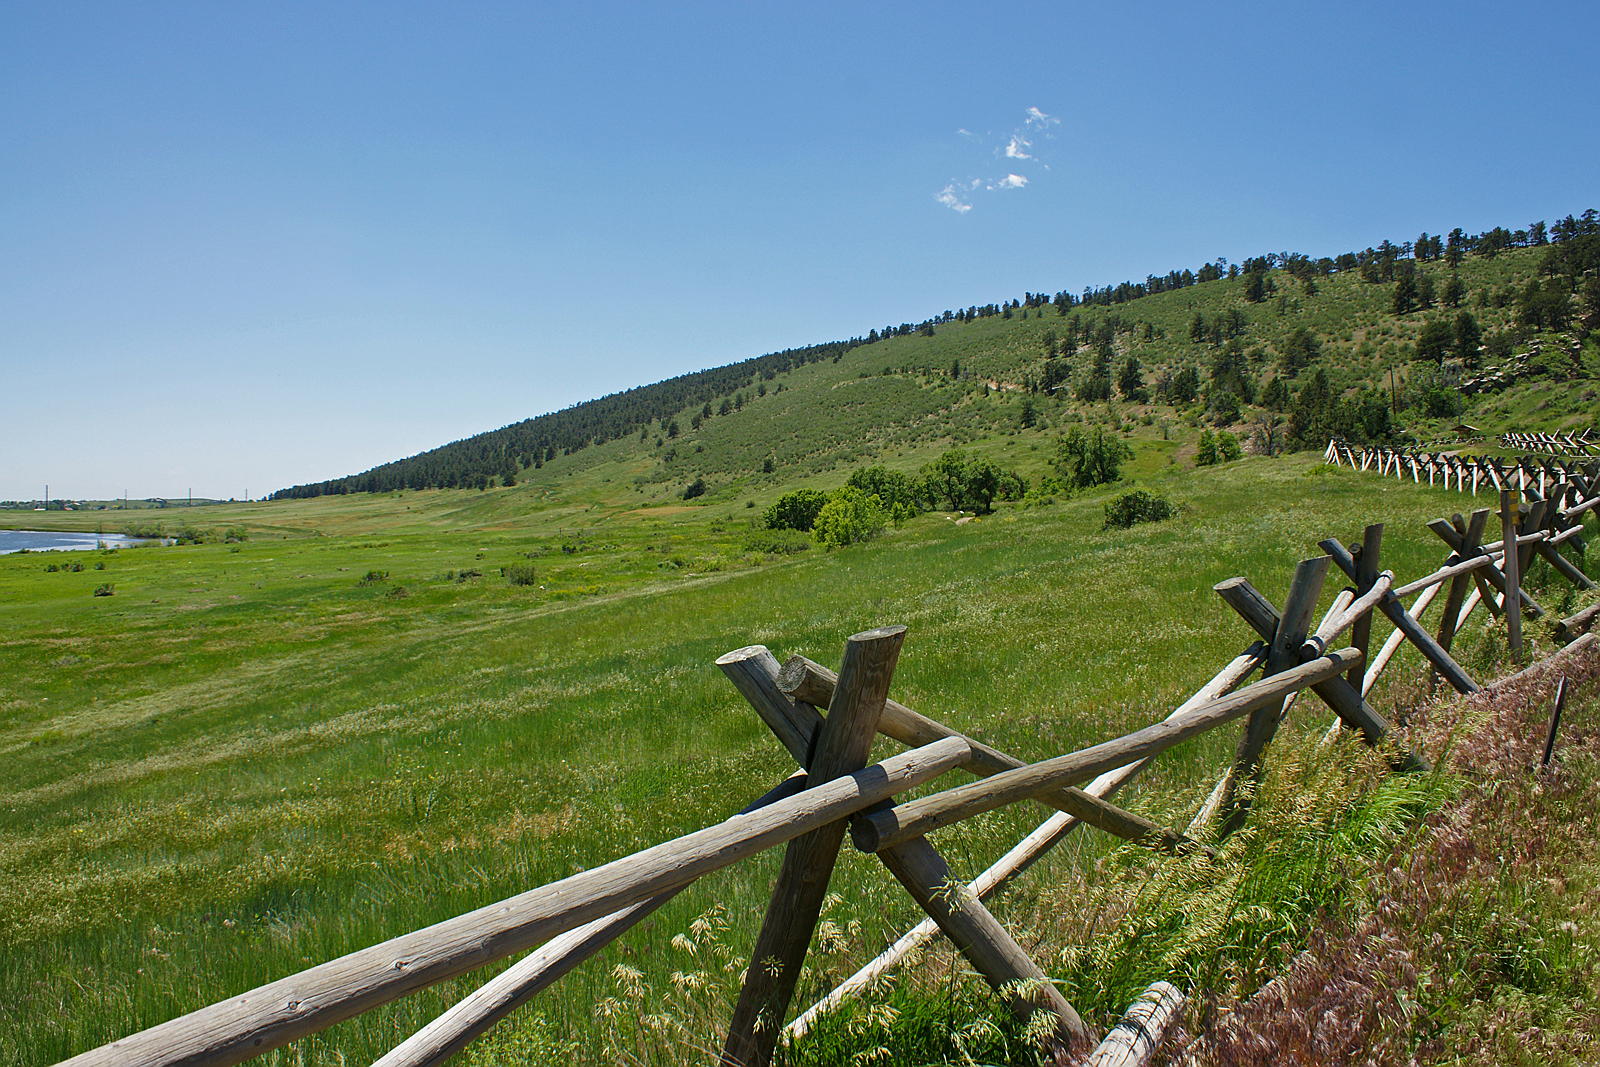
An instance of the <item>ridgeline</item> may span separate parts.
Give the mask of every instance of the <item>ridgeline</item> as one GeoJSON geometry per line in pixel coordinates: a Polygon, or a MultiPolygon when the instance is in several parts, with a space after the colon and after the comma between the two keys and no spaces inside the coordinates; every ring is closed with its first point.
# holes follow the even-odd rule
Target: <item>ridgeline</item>
{"type": "Polygon", "coordinates": [[[697,484],[712,494],[736,491],[779,468],[807,476],[942,436],[958,442],[1012,427],[1044,427],[1100,417],[1204,421],[1254,439],[1261,451],[1316,446],[1334,434],[1361,443],[1425,442],[1458,419],[1510,429],[1563,429],[1586,422],[1595,391],[1551,387],[1600,374],[1600,352],[1590,334],[1600,325],[1600,216],[1592,209],[1547,226],[1429,235],[1322,258],[1287,252],[1213,263],[1072,294],[1039,292],[871,330],[863,336],[773,353],[627,390],[488,431],[356,474],[278,490],[274,499],[426,488],[479,488],[514,484],[559,458],[585,453],[578,468],[616,459],[651,496],[697,484]]]}

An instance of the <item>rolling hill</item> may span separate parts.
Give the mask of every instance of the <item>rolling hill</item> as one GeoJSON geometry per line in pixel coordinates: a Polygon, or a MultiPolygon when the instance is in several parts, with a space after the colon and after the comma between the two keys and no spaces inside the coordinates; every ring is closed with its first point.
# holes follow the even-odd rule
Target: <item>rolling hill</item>
{"type": "Polygon", "coordinates": [[[870,331],[866,336],[777,353],[640,387],[463,439],[359,474],[279,490],[275,498],[445,487],[479,487],[529,481],[549,486],[582,470],[633,484],[646,499],[663,499],[702,478],[712,498],[749,492],[778,478],[793,481],[865,462],[886,461],[933,443],[963,443],[1014,429],[1059,427],[1073,422],[1214,424],[1252,435],[1268,409],[1292,416],[1302,387],[1322,371],[1334,399],[1366,393],[1369,406],[1391,408],[1393,425],[1373,426],[1371,419],[1309,420],[1298,446],[1331,429],[1353,439],[1429,440],[1459,418],[1488,430],[1570,428],[1591,422],[1600,351],[1588,333],[1600,323],[1594,273],[1600,266],[1600,225],[1593,211],[1558,222],[1546,238],[1543,223],[1523,230],[1416,240],[1318,260],[1285,252],[1073,294],[1032,294],[870,331]]]}

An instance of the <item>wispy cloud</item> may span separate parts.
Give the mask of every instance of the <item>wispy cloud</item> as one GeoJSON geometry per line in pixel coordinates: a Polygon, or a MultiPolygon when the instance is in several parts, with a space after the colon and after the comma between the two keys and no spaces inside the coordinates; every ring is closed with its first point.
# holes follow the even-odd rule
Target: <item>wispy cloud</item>
{"type": "MultiPolygon", "coordinates": [[[[993,147],[985,155],[992,161],[1001,159],[1029,165],[1047,172],[1050,166],[1040,158],[1038,143],[1054,139],[1053,127],[1060,125],[1061,120],[1033,105],[1023,110],[1023,123],[1000,135],[993,132],[978,134],[966,128],[958,128],[956,133],[964,139],[993,147]]],[[[1030,184],[1030,177],[1011,169],[1012,163],[1001,176],[978,175],[949,181],[933,198],[936,202],[959,214],[966,214],[974,208],[973,193],[1024,189],[1030,184]]]]}
{"type": "Polygon", "coordinates": [[[972,210],[972,204],[964,200],[956,185],[952,183],[945,186],[934,198],[937,202],[960,214],[964,214],[972,210]]]}

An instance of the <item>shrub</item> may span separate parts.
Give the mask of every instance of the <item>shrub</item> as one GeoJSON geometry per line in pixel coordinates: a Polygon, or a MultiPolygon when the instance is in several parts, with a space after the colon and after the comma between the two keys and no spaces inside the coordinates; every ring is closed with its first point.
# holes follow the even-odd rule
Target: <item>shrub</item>
{"type": "Polygon", "coordinates": [[[1235,435],[1227,431],[1217,431],[1203,430],[1200,436],[1196,460],[1196,466],[1207,466],[1242,458],[1242,449],[1235,435]]]}
{"type": "Polygon", "coordinates": [[[858,469],[851,474],[847,484],[871,496],[876,496],[887,510],[892,521],[898,523],[922,513],[925,503],[922,487],[915,479],[905,473],[891,470],[880,465],[858,469]]]}
{"type": "Polygon", "coordinates": [[[682,499],[688,500],[703,496],[707,490],[707,486],[703,477],[698,477],[686,487],[682,493],[682,499]]]}
{"type": "Polygon", "coordinates": [[[789,555],[807,551],[813,542],[801,531],[778,529],[758,528],[751,531],[744,536],[744,546],[746,550],[771,555],[789,555]]]}
{"type": "Polygon", "coordinates": [[[784,495],[766,509],[764,516],[764,525],[771,529],[789,529],[807,531],[812,529],[818,515],[827,501],[827,494],[815,489],[800,489],[784,495]]]}
{"type": "Polygon", "coordinates": [[[114,595],[114,586],[110,583],[102,583],[94,589],[92,595],[98,597],[110,596],[114,595]]]}
{"type": "Polygon", "coordinates": [[[518,586],[531,586],[537,583],[536,570],[531,564],[512,564],[501,569],[503,574],[511,585],[518,586]]]}
{"type": "Polygon", "coordinates": [[[1105,506],[1104,528],[1125,529],[1140,523],[1160,521],[1173,517],[1178,510],[1170,501],[1143,490],[1133,490],[1119,496],[1105,506]]]}
{"type": "Polygon", "coordinates": [[[1114,482],[1119,478],[1121,463],[1132,455],[1130,448],[1099,426],[1087,432],[1074,428],[1057,441],[1057,453],[1054,462],[1065,484],[1071,489],[1082,489],[1114,482]]]}
{"type": "Polygon", "coordinates": [[[970,510],[982,515],[993,511],[994,499],[1019,499],[1026,491],[1026,483],[1016,474],[1003,470],[991,461],[978,457],[970,457],[959,449],[951,449],[922,469],[923,494],[932,502],[945,501],[952,510],[970,510]]]}
{"type": "Polygon", "coordinates": [[[385,570],[369,570],[360,580],[360,584],[373,584],[385,581],[389,578],[389,572],[385,570]]]}
{"type": "Polygon", "coordinates": [[[845,486],[833,493],[815,518],[814,535],[819,542],[830,547],[841,547],[870,539],[882,531],[888,523],[888,514],[878,497],[869,495],[852,486],[845,486]]]}

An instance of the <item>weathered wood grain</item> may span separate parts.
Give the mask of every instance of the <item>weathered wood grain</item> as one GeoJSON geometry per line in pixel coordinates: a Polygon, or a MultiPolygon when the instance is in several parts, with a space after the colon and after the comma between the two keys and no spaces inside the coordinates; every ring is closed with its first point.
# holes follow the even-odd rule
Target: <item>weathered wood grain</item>
{"type": "MultiPolygon", "coordinates": [[[[1442,539],[1454,551],[1462,553],[1463,545],[1462,538],[1446,520],[1441,519],[1428,522],[1426,526],[1442,539]]],[[[1503,594],[1506,590],[1504,573],[1501,568],[1489,563],[1473,571],[1475,578],[1487,582],[1494,590],[1503,594]]],[[[1544,616],[1545,610],[1524,590],[1520,590],[1520,599],[1525,610],[1536,618],[1544,616]]],[[[1504,541],[1482,546],[1482,552],[1491,553],[1504,548],[1504,541]]]]}
{"type": "Polygon", "coordinates": [[[877,853],[882,861],[980,975],[997,991],[1013,1013],[1024,1021],[1040,1010],[1050,1012],[1058,1019],[1050,1045],[1068,1054],[1088,1048],[1094,1043],[1092,1032],[1048,977],[999,923],[970,888],[953,877],[947,864],[924,837],[914,837],[877,853]]]}
{"type": "MultiPolygon", "coordinates": [[[[1369,592],[1375,583],[1379,572],[1378,565],[1384,526],[1380,523],[1365,527],[1362,545],[1358,554],[1358,572],[1354,579],[1356,593],[1361,594],[1369,592]]],[[[1371,623],[1370,609],[1356,618],[1352,625],[1350,644],[1362,653],[1364,665],[1369,654],[1371,623]]],[[[1363,665],[1352,669],[1346,680],[1353,686],[1360,686],[1363,665]]]]}
{"type": "MultiPolygon", "coordinates": [[[[1251,712],[1227,777],[1222,798],[1220,832],[1226,836],[1241,825],[1262,770],[1261,757],[1285,713],[1292,693],[1281,702],[1261,706],[1251,712]]],[[[1271,676],[1300,665],[1311,617],[1321,592],[1330,560],[1325,556],[1301,561],[1297,566],[1282,613],[1272,635],[1264,675],[1271,676]]]]}
{"type": "MultiPolygon", "coordinates": [[[[1313,692],[1329,706],[1350,728],[1359,730],[1368,744],[1377,745],[1390,731],[1388,723],[1366,703],[1360,692],[1343,678],[1324,681],[1312,686],[1313,692]]],[[[1258,634],[1270,639],[1278,627],[1278,611],[1242,576],[1219,583],[1213,588],[1258,634]]],[[[1408,758],[1407,766],[1424,765],[1418,756],[1408,758]]]]}
{"type": "MultiPolygon", "coordinates": [[[[788,846],[729,1027],[721,1062],[739,1067],[765,1067],[774,1052],[815,929],[845,830],[845,823],[837,822],[816,828],[794,839],[788,846]]],[[[859,770],[866,763],[906,631],[901,625],[861,632],[846,640],[839,683],[819,732],[808,771],[810,780],[823,783],[859,770]]]]}
{"type": "MultiPolygon", "coordinates": [[[[939,927],[928,918],[902,935],[877,957],[865,965],[793,1021],[785,1033],[793,1039],[804,1035],[817,1018],[873,985],[905,957],[936,934],[939,927]]],[[[1082,824],[1074,817],[1061,812],[1051,816],[973,880],[970,886],[980,899],[986,899],[1029,869],[1035,862],[1082,824]]],[[[1227,665],[1168,716],[1176,717],[1232,691],[1265,661],[1266,645],[1258,641],[1227,665]]],[[[1083,788],[1086,793],[1099,797],[1109,796],[1133,779],[1150,761],[1143,760],[1101,774],[1083,788]]]]}
{"type": "MultiPolygon", "coordinates": [[[[1391,591],[1380,600],[1379,608],[1385,615],[1422,653],[1446,681],[1463,694],[1475,693],[1480,688],[1463,669],[1405,609],[1402,603],[1391,591]]],[[[1357,572],[1355,563],[1350,554],[1338,540],[1330,538],[1318,543],[1330,554],[1337,565],[1354,579],[1357,572]]]]}
{"type": "Polygon", "coordinates": [[[1558,639],[1569,643],[1575,639],[1600,616],[1600,602],[1561,620],[1556,629],[1558,639]]]}
{"type": "Polygon", "coordinates": [[[1279,700],[1294,691],[1338,675],[1360,658],[1354,649],[1342,649],[1197,707],[1183,714],[1086,749],[1037,763],[858,818],[851,827],[858,848],[870,852],[1032,796],[1044,790],[1087,780],[1095,775],[1155,755],[1183,741],[1279,700]]]}
{"type": "MultiPolygon", "coordinates": [[[[1160,825],[1080,789],[1067,788],[1040,795],[1036,800],[1072,815],[1083,822],[1123,839],[1171,851],[1203,847],[1183,833],[1160,825]]],[[[960,737],[971,745],[973,757],[962,769],[982,778],[1026,765],[1026,761],[988,746],[890,699],[878,724],[881,733],[912,746],[943,737],[960,737]]],[[[802,656],[791,656],[784,664],[778,679],[779,688],[803,706],[828,702],[837,680],[830,670],[802,656]]]]}
{"type": "Polygon", "coordinates": [[[1170,1028],[1180,1015],[1186,1002],[1186,995],[1179,989],[1164,980],[1149,986],[1128,1009],[1119,1023],[1105,1038],[1084,1063],[1084,1067],[1144,1067],[1151,1062],[1170,1028]]]}
{"type": "MultiPolygon", "coordinates": [[[[1041,970],[984,907],[973,891],[955,882],[944,860],[924,837],[881,851],[878,857],[972,965],[1024,1020],[1040,1009],[1052,1012],[1057,1018],[1052,1044],[1063,1052],[1088,1045],[1091,1036],[1082,1021],[1041,970]],[[1030,992],[1021,994],[1017,983],[1025,983],[1030,992]]],[[[792,699],[778,689],[778,672],[770,657],[764,657],[744,677],[749,686],[763,691],[756,698],[776,707],[792,699]]],[[[810,701],[792,701],[792,710],[802,737],[817,736],[823,728],[823,719],[810,701]]],[[[822,668],[811,665],[824,676],[826,694],[819,688],[810,689],[809,696],[831,702],[837,690],[837,678],[822,668]]]]}
{"type": "Polygon", "coordinates": [[[1514,664],[1520,665],[1523,660],[1522,621],[1521,612],[1513,609],[1520,599],[1522,565],[1519,552],[1514,548],[1519,530],[1519,500],[1512,491],[1504,490],[1501,494],[1501,516],[1503,540],[1507,547],[1501,566],[1505,581],[1507,634],[1508,648],[1514,664]]]}
{"type": "MultiPolygon", "coordinates": [[[[684,885],[555,937],[461,1000],[374,1063],[372,1067],[436,1067],[463,1051],[472,1041],[679,894],[684,885]]],[[[746,813],[794,795],[806,787],[806,773],[799,771],[741,810],[746,813]]]]}

